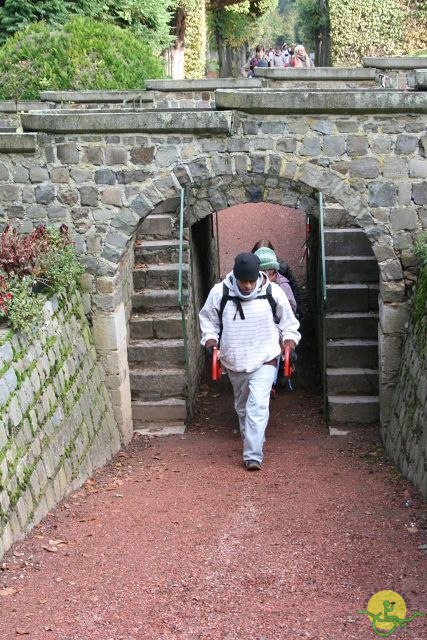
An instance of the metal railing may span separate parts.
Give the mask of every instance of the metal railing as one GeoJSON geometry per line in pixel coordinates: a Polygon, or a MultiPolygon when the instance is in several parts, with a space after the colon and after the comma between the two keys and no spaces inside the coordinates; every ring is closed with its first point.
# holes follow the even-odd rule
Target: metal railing
{"type": "Polygon", "coordinates": [[[327,347],[326,338],[325,315],[327,297],[326,278],[325,244],[324,233],[324,221],[323,192],[318,192],[319,210],[319,263],[320,307],[320,332],[322,344],[321,345],[321,356],[322,360],[321,364],[323,395],[323,413],[327,425],[329,421],[328,400],[327,379],[327,347]]]}
{"type": "Polygon", "coordinates": [[[325,247],[324,236],[324,220],[323,199],[323,195],[320,191],[318,195],[319,205],[319,230],[320,252],[320,280],[322,297],[322,301],[323,307],[325,307],[327,298],[326,279],[325,247]]]}
{"type": "Polygon", "coordinates": [[[180,186],[180,203],[179,226],[179,234],[178,275],[178,305],[181,312],[181,320],[184,349],[185,364],[187,377],[187,384],[189,384],[189,373],[188,350],[185,304],[183,293],[183,253],[184,231],[185,192],[184,188],[180,186]]]}

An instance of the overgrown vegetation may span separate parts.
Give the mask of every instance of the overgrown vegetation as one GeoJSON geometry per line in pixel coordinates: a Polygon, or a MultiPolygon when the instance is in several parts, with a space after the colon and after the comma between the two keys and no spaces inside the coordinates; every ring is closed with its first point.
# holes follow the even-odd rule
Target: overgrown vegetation
{"type": "Polygon", "coordinates": [[[186,44],[184,64],[184,72],[185,78],[203,78],[205,74],[206,60],[206,21],[205,0],[194,0],[193,7],[186,17],[186,27],[185,34],[186,44]]]}
{"type": "Polygon", "coordinates": [[[0,49],[0,99],[38,99],[40,90],[133,89],[143,88],[145,79],[165,76],[163,67],[145,42],[128,31],[107,23],[100,23],[88,18],[75,17],[64,25],[55,27],[45,22],[34,23],[8,39],[0,49]]]}
{"type": "Polygon", "coordinates": [[[43,21],[58,25],[66,22],[77,15],[88,17],[100,22],[107,22],[129,30],[140,36],[143,41],[148,44],[154,53],[158,53],[172,41],[169,25],[173,2],[169,0],[107,0],[43,0],[5,0],[0,8],[0,42],[34,22],[43,21]]]}
{"type": "Polygon", "coordinates": [[[425,233],[419,237],[415,245],[415,252],[420,262],[420,266],[414,297],[414,310],[416,323],[419,323],[427,314],[427,233],[425,233]]]}
{"type": "Polygon", "coordinates": [[[361,64],[363,57],[370,56],[383,56],[406,55],[427,45],[427,3],[423,0],[362,0],[356,3],[349,0],[329,0],[329,6],[333,64],[337,66],[356,66],[361,64]]]}
{"type": "Polygon", "coordinates": [[[67,226],[63,225],[58,229],[39,225],[31,234],[25,235],[19,233],[16,228],[8,225],[0,236],[0,318],[15,330],[27,333],[42,319],[43,306],[49,296],[56,294],[60,296],[72,293],[78,285],[79,277],[84,272],[77,259],[67,226]]]}

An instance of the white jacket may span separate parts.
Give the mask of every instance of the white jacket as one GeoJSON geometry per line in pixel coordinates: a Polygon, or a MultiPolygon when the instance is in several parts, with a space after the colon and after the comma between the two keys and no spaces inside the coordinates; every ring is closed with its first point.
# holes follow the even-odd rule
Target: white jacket
{"type": "MultiPolygon", "coordinates": [[[[279,319],[279,324],[275,324],[271,306],[267,298],[256,298],[241,302],[245,319],[241,319],[234,300],[228,300],[224,308],[222,319],[223,328],[220,345],[221,361],[225,368],[239,372],[252,372],[280,354],[280,347],[279,338],[293,340],[297,345],[301,337],[298,331],[299,323],[293,313],[288,300],[282,289],[276,283],[271,283],[272,296],[277,303],[276,314],[279,319]]],[[[203,346],[209,338],[218,341],[220,330],[219,310],[223,294],[223,281],[231,289],[230,295],[234,296],[230,279],[234,276],[231,271],[224,280],[212,288],[206,301],[199,314],[200,324],[202,335],[201,342],[203,346]]],[[[262,283],[259,287],[258,296],[265,296],[269,282],[266,274],[262,273],[262,283]]]]}

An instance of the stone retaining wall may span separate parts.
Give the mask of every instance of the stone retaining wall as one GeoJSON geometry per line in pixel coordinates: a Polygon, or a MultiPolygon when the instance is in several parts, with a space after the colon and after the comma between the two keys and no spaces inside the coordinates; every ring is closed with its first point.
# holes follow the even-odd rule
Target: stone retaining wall
{"type": "Polygon", "coordinates": [[[0,558],[7,549],[43,518],[54,505],[74,488],[78,487],[98,467],[102,466],[120,447],[120,436],[102,370],[98,363],[92,336],[84,311],[80,295],[76,293],[69,302],[59,305],[55,297],[45,305],[45,322],[32,336],[26,337],[6,329],[0,330],[0,558]]]}
{"type": "MultiPolygon", "coordinates": [[[[412,317],[410,322],[402,354],[398,382],[393,400],[389,428],[383,431],[383,438],[388,454],[400,468],[405,476],[419,488],[423,496],[427,498],[427,317],[425,316],[417,328],[412,317]]],[[[398,353],[395,359],[399,359],[398,353]]]]}

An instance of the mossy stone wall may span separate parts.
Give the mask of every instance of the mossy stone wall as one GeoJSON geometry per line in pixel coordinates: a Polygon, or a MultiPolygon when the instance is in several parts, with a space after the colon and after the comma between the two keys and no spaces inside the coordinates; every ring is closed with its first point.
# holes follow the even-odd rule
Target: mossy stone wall
{"type": "Polygon", "coordinates": [[[75,293],[69,301],[59,303],[55,297],[44,306],[45,322],[29,337],[5,329],[0,330],[0,557],[12,544],[38,523],[59,500],[82,483],[98,467],[104,464],[120,447],[120,435],[104,379],[103,368],[99,366],[90,327],[84,313],[80,293],[75,293]]]}
{"type": "Polygon", "coordinates": [[[388,453],[401,470],[403,474],[419,488],[423,496],[427,498],[427,316],[423,316],[417,323],[413,317],[409,325],[404,344],[398,381],[392,406],[390,424],[383,434],[385,445],[388,453]]]}

